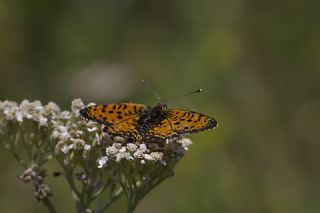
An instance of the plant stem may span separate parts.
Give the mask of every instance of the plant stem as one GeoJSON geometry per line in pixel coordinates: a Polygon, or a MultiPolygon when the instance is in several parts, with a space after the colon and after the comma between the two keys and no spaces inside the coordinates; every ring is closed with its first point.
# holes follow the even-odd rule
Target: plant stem
{"type": "Polygon", "coordinates": [[[43,200],[43,203],[46,207],[48,209],[49,213],[57,213],[57,212],[53,205],[49,199],[50,198],[47,198],[43,200]]]}
{"type": "Polygon", "coordinates": [[[137,205],[139,201],[137,198],[136,193],[131,193],[129,197],[128,198],[128,206],[127,213],[133,213],[133,212],[137,205]]]}
{"type": "Polygon", "coordinates": [[[103,207],[102,207],[95,212],[100,213],[102,213],[114,202],[123,194],[123,190],[119,190],[114,194],[113,194],[111,198],[105,203],[103,207]]]}

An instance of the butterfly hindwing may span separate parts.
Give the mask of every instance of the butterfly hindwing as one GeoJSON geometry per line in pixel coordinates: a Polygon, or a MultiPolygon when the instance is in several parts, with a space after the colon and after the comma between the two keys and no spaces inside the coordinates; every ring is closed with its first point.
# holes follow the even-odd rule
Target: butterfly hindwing
{"type": "Polygon", "coordinates": [[[128,136],[136,139],[139,135],[139,133],[137,129],[138,125],[137,124],[139,118],[138,114],[137,116],[132,117],[120,122],[113,125],[109,125],[105,126],[104,131],[108,133],[109,135],[118,136],[128,136]]]}
{"type": "Polygon", "coordinates": [[[159,124],[154,126],[150,129],[146,135],[147,138],[156,139],[164,139],[173,138],[178,136],[177,132],[174,131],[173,128],[168,119],[164,119],[159,124]]]}
{"type": "Polygon", "coordinates": [[[93,105],[89,106],[80,111],[80,114],[84,117],[90,120],[92,120],[102,124],[109,125],[115,124],[126,120],[134,117],[140,114],[145,110],[148,108],[144,105],[142,104],[128,103],[121,103],[117,104],[109,104],[101,105],[103,104],[93,105]]]}

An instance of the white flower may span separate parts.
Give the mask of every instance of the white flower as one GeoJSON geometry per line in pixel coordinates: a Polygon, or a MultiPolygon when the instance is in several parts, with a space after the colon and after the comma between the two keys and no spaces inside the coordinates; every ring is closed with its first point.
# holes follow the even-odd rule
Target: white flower
{"type": "Polygon", "coordinates": [[[163,153],[159,152],[154,152],[150,153],[150,155],[154,161],[161,161],[163,157],[163,153]]]}
{"type": "Polygon", "coordinates": [[[75,149],[76,147],[76,145],[74,144],[69,144],[68,149],[69,147],[69,151],[71,149],[75,149]]]}
{"type": "Polygon", "coordinates": [[[68,145],[64,145],[61,147],[61,151],[65,154],[67,154],[69,152],[70,148],[68,145]]]}
{"type": "Polygon", "coordinates": [[[145,144],[140,144],[139,148],[137,149],[136,150],[133,155],[134,155],[135,158],[144,158],[144,155],[148,150],[145,144]]]}
{"type": "Polygon", "coordinates": [[[86,125],[87,125],[87,129],[89,132],[93,132],[98,130],[98,125],[101,125],[96,122],[92,121],[88,121],[86,125]]]}
{"type": "Polygon", "coordinates": [[[145,144],[140,144],[139,149],[143,151],[143,150],[147,150],[147,148],[145,144]]]}
{"type": "Polygon", "coordinates": [[[80,99],[76,99],[72,101],[71,109],[73,114],[76,114],[74,115],[78,116],[80,115],[79,113],[80,109],[81,109],[85,106],[82,100],[80,99]]]}
{"type": "Polygon", "coordinates": [[[127,151],[126,148],[127,147],[120,147],[122,148],[118,151],[121,152],[122,152],[122,153],[127,151]]]}
{"type": "Polygon", "coordinates": [[[7,120],[13,120],[11,121],[17,120],[17,114],[19,111],[19,107],[13,105],[13,104],[11,105],[7,104],[9,105],[5,105],[4,108],[3,112],[5,115],[7,120]]]}
{"type": "Polygon", "coordinates": [[[46,117],[40,116],[39,121],[39,126],[42,127],[47,127],[48,125],[48,119],[46,117]]]}
{"type": "Polygon", "coordinates": [[[91,149],[91,145],[87,144],[84,145],[84,150],[88,151],[89,150],[91,149]]]}
{"type": "Polygon", "coordinates": [[[23,110],[24,114],[24,116],[28,119],[32,119],[38,122],[39,122],[40,115],[44,112],[42,112],[44,107],[42,106],[41,102],[37,100],[37,101],[30,102],[30,103],[27,101],[22,102],[21,109],[23,110]]]}
{"type": "Polygon", "coordinates": [[[30,119],[32,118],[32,114],[30,114],[29,110],[30,106],[30,102],[28,100],[24,100],[20,103],[19,107],[23,115],[23,117],[28,118],[26,119],[30,119]]]}
{"type": "Polygon", "coordinates": [[[136,145],[133,143],[128,143],[126,147],[127,147],[127,149],[131,152],[135,152],[137,149],[137,145],[136,145]]]}
{"type": "Polygon", "coordinates": [[[120,143],[113,143],[112,146],[117,149],[121,149],[122,148],[122,144],[120,143]]]}
{"type": "Polygon", "coordinates": [[[70,136],[69,131],[68,133],[68,128],[65,126],[61,126],[61,125],[57,127],[56,127],[53,132],[52,135],[52,136],[54,139],[58,139],[62,141],[66,141],[70,136]]]}
{"type": "Polygon", "coordinates": [[[183,138],[177,141],[178,142],[186,149],[184,150],[188,150],[188,147],[192,145],[192,141],[188,138],[183,138]]]}
{"type": "Polygon", "coordinates": [[[30,103],[30,108],[33,110],[38,112],[42,110],[43,108],[42,103],[38,100],[34,101],[30,103]]]}
{"type": "Polygon", "coordinates": [[[62,111],[60,114],[60,118],[64,120],[67,120],[71,118],[71,115],[69,111],[62,111]]]}
{"type": "Polygon", "coordinates": [[[56,103],[52,102],[49,102],[48,104],[44,106],[44,113],[47,114],[52,114],[50,115],[56,114],[60,112],[60,108],[59,107],[56,103]]]}
{"type": "Polygon", "coordinates": [[[147,162],[145,160],[141,160],[140,162],[141,164],[145,164],[147,162]]]}
{"type": "Polygon", "coordinates": [[[98,168],[103,168],[106,164],[109,159],[107,156],[103,156],[103,157],[99,159],[98,163],[98,165],[99,163],[98,168]]]}
{"type": "Polygon", "coordinates": [[[116,157],[117,153],[118,153],[118,149],[116,149],[116,148],[112,146],[113,147],[107,147],[106,150],[106,155],[110,157],[116,157]]]}
{"type": "Polygon", "coordinates": [[[16,113],[16,120],[21,123],[23,122],[23,116],[22,112],[18,111],[16,113]]]}
{"type": "Polygon", "coordinates": [[[131,153],[125,152],[119,152],[116,156],[116,161],[119,162],[123,159],[131,160],[135,159],[129,154],[131,153]]]}
{"type": "MultiPolygon", "coordinates": [[[[77,139],[71,138],[71,141],[74,143],[69,146],[73,145],[75,150],[80,150],[84,149],[84,148],[86,144],[86,142],[82,139],[77,139]]],[[[90,145],[87,146],[90,146],[89,150],[91,147],[90,145]]]]}
{"type": "Polygon", "coordinates": [[[148,154],[143,154],[144,159],[149,160],[153,160],[152,156],[148,154]]]}
{"type": "Polygon", "coordinates": [[[88,131],[91,132],[97,131],[99,129],[96,127],[92,127],[94,128],[87,128],[88,131]]]}
{"type": "Polygon", "coordinates": [[[16,107],[18,106],[16,102],[11,101],[7,101],[7,100],[3,102],[1,102],[0,109],[2,111],[4,111],[13,108],[11,107],[16,107]]]}

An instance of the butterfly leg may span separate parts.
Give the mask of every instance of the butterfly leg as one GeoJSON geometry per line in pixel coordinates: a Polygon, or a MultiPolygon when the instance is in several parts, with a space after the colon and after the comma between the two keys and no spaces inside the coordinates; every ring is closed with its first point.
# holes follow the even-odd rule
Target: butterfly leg
{"type": "Polygon", "coordinates": [[[171,128],[171,130],[177,134],[177,137],[180,137],[180,135],[173,127],[169,119],[166,118],[166,119],[168,122],[171,128]]]}

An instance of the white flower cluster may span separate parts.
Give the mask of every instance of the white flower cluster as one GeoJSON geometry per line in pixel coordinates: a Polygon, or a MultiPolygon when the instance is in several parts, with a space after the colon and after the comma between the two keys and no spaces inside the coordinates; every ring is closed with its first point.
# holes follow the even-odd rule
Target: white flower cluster
{"type": "Polygon", "coordinates": [[[182,138],[173,141],[167,140],[164,148],[160,151],[154,151],[147,148],[147,142],[137,144],[133,143],[129,143],[125,144],[124,138],[119,137],[115,137],[112,142],[107,145],[106,140],[111,140],[102,130],[102,125],[95,122],[85,120],[80,116],[79,111],[85,106],[81,99],[76,99],[72,102],[71,111],[61,111],[58,105],[52,102],[43,106],[40,101],[36,101],[30,102],[26,99],[20,104],[10,101],[0,102],[0,134],[2,129],[7,127],[4,126],[10,122],[20,126],[29,121],[34,121],[37,125],[39,130],[43,129],[49,134],[49,138],[53,141],[55,155],[63,157],[66,164],[70,163],[77,156],[84,158],[88,157],[92,149],[95,149],[96,157],[99,168],[105,167],[109,161],[119,162],[123,160],[131,161],[136,160],[142,164],[146,164],[149,162],[166,165],[165,152],[174,153],[181,157],[192,143],[188,138],[182,138]]]}
{"type": "Polygon", "coordinates": [[[42,105],[40,101],[29,102],[28,100],[24,100],[24,102],[23,100],[19,106],[16,102],[8,101],[0,102],[0,112],[4,115],[5,119],[9,121],[22,123],[25,120],[32,120],[38,122],[40,127],[47,127],[48,125],[48,119],[56,116],[60,111],[59,106],[52,102],[49,102],[47,105],[43,106],[42,105]]]}
{"type": "Polygon", "coordinates": [[[163,153],[161,152],[153,152],[149,150],[145,144],[140,144],[139,146],[133,143],[129,143],[124,146],[120,143],[115,143],[111,146],[106,148],[105,153],[106,155],[100,158],[99,161],[99,166],[97,167],[101,168],[107,165],[108,161],[113,161],[120,162],[122,159],[127,160],[138,160],[142,164],[146,164],[147,161],[152,162],[157,162],[165,165],[166,163],[163,159],[163,153]]]}
{"type": "MultiPolygon", "coordinates": [[[[50,135],[46,135],[53,140],[55,145],[55,154],[57,155],[61,154],[70,155],[74,152],[83,152],[84,156],[91,148],[93,143],[98,141],[99,143],[100,138],[98,135],[99,125],[92,122],[86,122],[80,117],[79,110],[85,106],[80,99],[77,99],[72,102],[71,111],[61,111],[58,105],[50,101],[47,105],[43,106],[40,101],[35,101],[31,102],[27,100],[22,101],[19,105],[15,102],[9,101],[0,102],[0,129],[5,129],[9,123],[16,124],[17,129],[23,131],[26,127],[30,127],[30,121],[38,125],[38,129],[28,128],[30,135],[31,134],[42,129],[42,130],[50,135]],[[85,133],[86,129],[91,133],[92,137],[85,133]],[[85,141],[85,137],[90,140],[85,141]]],[[[28,134],[25,130],[22,134],[28,134]]]]}
{"type": "MultiPolygon", "coordinates": [[[[70,111],[61,111],[57,104],[50,102],[46,105],[42,105],[40,101],[30,102],[26,99],[20,104],[10,101],[0,102],[0,136],[6,147],[11,150],[14,156],[26,169],[19,178],[25,182],[34,181],[35,195],[38,200],[44,200],[51,196],[51,189],[42,182],[46,175],[45,170],[36,170],[43,167],[46,162],[54,158],[62,167],[64,175],[75,195],[75,200],[79,201],[81,195],[92,201],[106,189],[110,190],[108,201],[115,201],[123,192],[129,201],[128,208],[133,210],[136,205],[148,192],[165,179],[173,176],[175,167],[192,143],[189,139],[180,137],[175,139],[158,142],[152,141],[135,141],[122,137],[112,137],[103,132],[103,125],[83,119],[79,112],[85,106],[81,99],[77,99],[72,102],[70,111]],[[81,194],[75,183],[75,180],[82,181],[81,194]]],[[[82,205],[86,208],[91,204],[86,203],[82,205]]]]}

